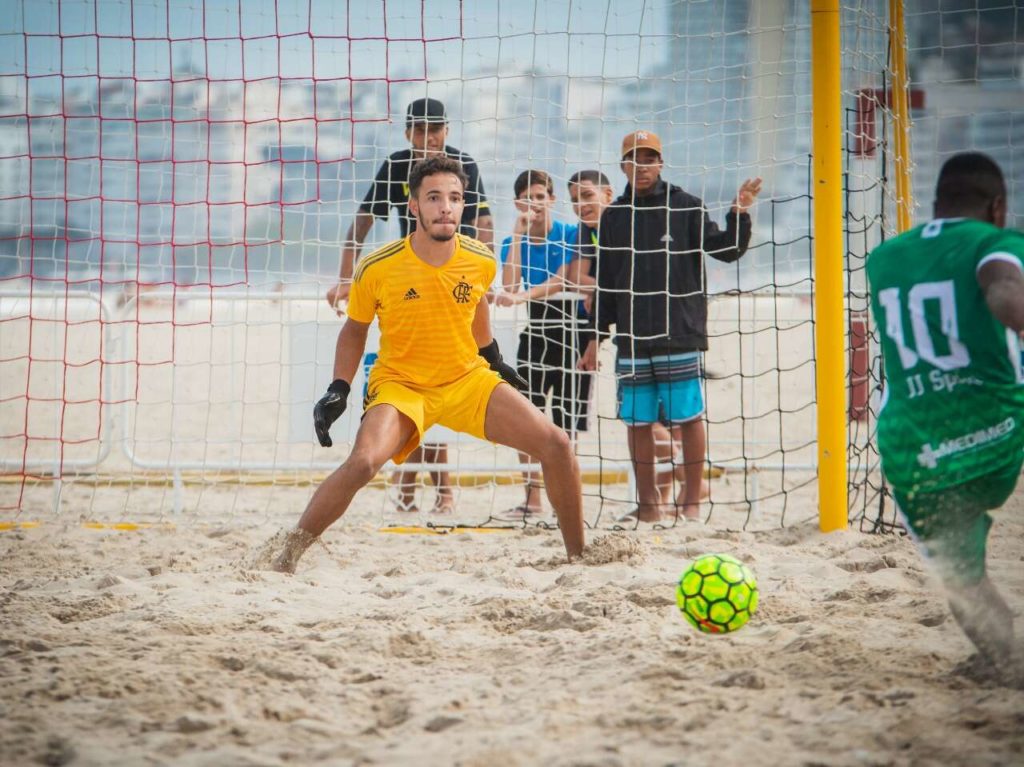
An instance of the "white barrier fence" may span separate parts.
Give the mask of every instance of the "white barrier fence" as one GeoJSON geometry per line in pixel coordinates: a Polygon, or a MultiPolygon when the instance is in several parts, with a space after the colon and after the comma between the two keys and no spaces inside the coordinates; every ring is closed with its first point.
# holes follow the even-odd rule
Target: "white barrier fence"
{"type": "MultiPolygon", "coordinates": [[[[123,299],[84,292],[0,292],[0,469],[3,473],[66,476],[98,471],[113,475],[140,471],[169,473],[288,472],[329,471],[337,466],[356,433],[367,364],[358,371],[348,411],[332,429],[336,447],[328,452],[315,444],[311,408],[331,379],[335,342],[342,321],[317,293],[193,288],[134,293],[123,299]]],[[[718,297],[711,304],[711,350],[705,358],[712,377],[707,383],[709,457],[725,468],[815,471],[812,324],[807,296],[774,294],[718,297]]],[[[630,467],[625,431],[615,416],[614,351],[606,344],[593,396],[590,431],[578,436],[578,451],[584,471],[621,472],[630,467]]],[[[522,468],[514,452],[436,427],[424,441],[450,444],[449,470],[489,474],[522,468]]],[[[525,312],[523,306],[493,309],[493,328],[506,359],[514,359],[525,312]]],[[[377,339],[375,327],[366,350],[373,354],[377,339]]]]}

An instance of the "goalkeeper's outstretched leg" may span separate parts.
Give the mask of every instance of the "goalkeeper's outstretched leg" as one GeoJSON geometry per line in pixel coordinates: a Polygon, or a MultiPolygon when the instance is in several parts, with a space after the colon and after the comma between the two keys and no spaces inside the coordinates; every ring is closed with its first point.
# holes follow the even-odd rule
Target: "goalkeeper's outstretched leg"
{"type": "Polygon", "coordinates": [[[498,386],[493,392],[488,403],[485,420],[485,434],[487,439],[528,454],[540,462],[547,496],[557,517],[568,557],[572,560],[581,554],[584,546],[581,483],[580,471],[571,440],[566,432],[559,428],[521,394],[509,386],[498,386]]]}
{"type": "Polygon", "coordinates": [[[385,463],[416,435],[416,427],[412,421],[390,405],[381,405],[367,410],[357,434],[353,449],[342,465],[323,481],[310,500],[295,529],[289,532],[278,554],[271,564],[272,569],[282,572],[294,573],[299,560],[303,553],[325,530],[345,513],[356,493],[373,479],[385,463]]]}
{"type": "MultiPolygon", "coordinates": [[[[570,561],[583,553],[584,541],[580,469],[569,437],[512,387],[502,383],[488,383],[480,403],[486,402],[483,429],[486,439],[532,454],[540,461],[549,499],[558,519],[566,551],[570,561]]],[[[288,533],[271,566],[279,572],[294,572],[303,553],[326,529],[344,514],[356,493],[373,479],[389,458],[404,456],[418,442],[419,430],[415,423],[392,405],[381,403],[368,409],[360,426],[352,452],[340,467],[324,480],[311,499],[296,528],[288,533]]]]}

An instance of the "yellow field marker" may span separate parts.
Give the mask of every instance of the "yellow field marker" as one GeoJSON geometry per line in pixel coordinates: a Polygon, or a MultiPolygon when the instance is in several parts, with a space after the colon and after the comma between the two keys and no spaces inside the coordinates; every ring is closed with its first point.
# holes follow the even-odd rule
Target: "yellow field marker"
{"type": "Polygon", "coordinates": [[[400,526],[382,527],[377,530],[382,533],[412,535],[436,535],[478,533],[484,534],[514,532],[522,528],[498,527],[494,528],[476,527],[446,527],[400,526]]]}
{"type": "Polygon", "coordinates": [[[0,523],[0,532],[18,529],[27,529],[39,527],[41,523],[34,521],[24,522],[4,521],[0,523]]]}

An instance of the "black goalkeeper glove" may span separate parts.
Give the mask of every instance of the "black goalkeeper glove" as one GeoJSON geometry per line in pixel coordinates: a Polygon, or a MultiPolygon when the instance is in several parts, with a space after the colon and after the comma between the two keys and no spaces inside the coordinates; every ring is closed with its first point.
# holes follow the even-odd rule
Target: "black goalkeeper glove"
{"type": "Polygon", "coordinates": [[[497,341],[493,339],[490,345],[478,349],[480,355],[489,363],[490,369],[498,373],[502,379],[520,391],[526,391],[529,387],[529,382],[519,374],[514,367],[504,362],[500,354],[497,341]]]}
{"type": "Polygon", "coordinates": [[[347,398],[350,392],[350,384],[344,380],[336,379],[329,385],[327,393],[315,404],[313,414],[315,431],[320,444],[324,447],[331,447],[333,443],[329,433],[330,426],[345,412],[347,405],[347,398]]]}

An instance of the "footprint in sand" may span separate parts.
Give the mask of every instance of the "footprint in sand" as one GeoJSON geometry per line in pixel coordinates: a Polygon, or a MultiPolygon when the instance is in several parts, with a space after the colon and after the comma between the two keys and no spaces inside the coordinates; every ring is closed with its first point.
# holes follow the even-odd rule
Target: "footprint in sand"
{"type": "Polygon", "coordinates": [[[488,601],[486,609],[481,612],[481,617],[489,622],[496,631],[505,634],[517,634],[524,630],[547,632],[568,629],[583,633],[601,625],[600,621],[563,607],[550,606],[532,601],[496,599],[488,601]]]}
{"type": "Polygon", "coordinates": [[[420,631],[407,631],[392,635],[389,639],[387,654],[393,657],[427,659],[436,657],[437,653],[431,642],[420,631]]]}
{"type": "Polygon", "coordinates": [[[647,547],[639,539],[622,533],[600,536],[586,547],[582,556],[582,564],[597,566],[621,561],[636,565],[645,562],[647,555],[647,547]]]}
{"type": "MultiPolygon", "coordinates": [[[[613,533],[596,538],[587,545],[581,557],[572,563],[596,566],[622,561],[632,565],[642,564],[646,560],[647,548],[642,542],[626,533],[613,533]]],[[[521,560],[518,564],[522,566],[531,566],[539,570],[551,570],[568,564],[563,556],[559,555],[537,561],[521,560]]]]}

